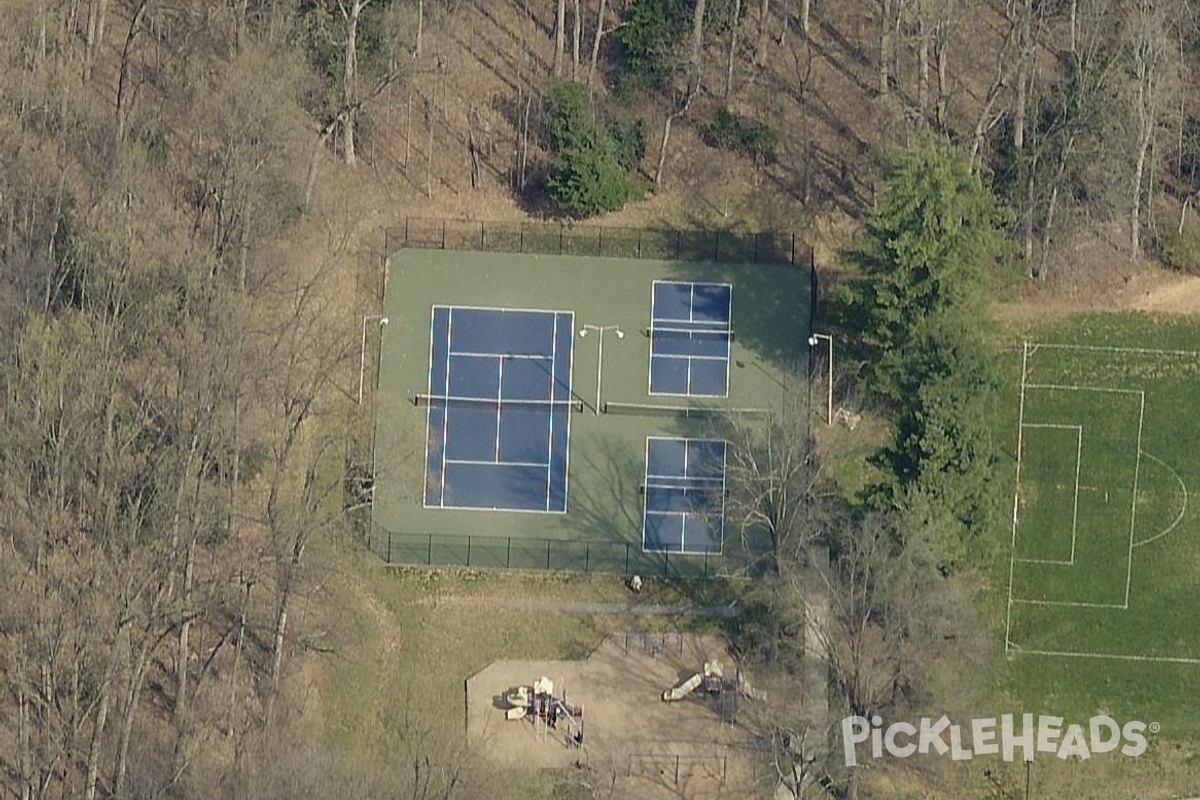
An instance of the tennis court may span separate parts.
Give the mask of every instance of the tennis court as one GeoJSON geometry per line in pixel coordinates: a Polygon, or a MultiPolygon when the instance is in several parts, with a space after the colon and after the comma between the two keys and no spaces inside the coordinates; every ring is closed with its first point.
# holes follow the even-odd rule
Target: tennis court
{"type": "Polygon", "coordinates": [[[388,534],[392,560],[654,572],[660,563],[735,557],[725,544],[726,444],[718,427],[728,410],[759,413],[783,395],[782,369],[806,363],[808,266],[695,263],[414,249],[397,251],[391,259],[377,406],[373,521],[388,534]],[[585,566],[569,564],[574,549],[585,566]]]}

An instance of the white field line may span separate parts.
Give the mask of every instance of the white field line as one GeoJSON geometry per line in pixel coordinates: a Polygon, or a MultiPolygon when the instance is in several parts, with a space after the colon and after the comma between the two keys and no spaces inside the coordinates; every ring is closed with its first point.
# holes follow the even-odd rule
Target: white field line
{"type": "Polygon", "coordinates": [[[1136,519],[1136,508],[1141,456],[1142,452],[1141,445],[1144,419],[1145,395],[1144,390],[1140,395],[1140,405],[1134,480],[1133,489],[1133,496],[1131,500],[1131,518],[1127,568],[1127,578],[1125,594],[1125,607],[1128,609],[1132,575],[1132,557],[1134,542],[1136,519]]]}
{"type": "Polygon", "coordinates": [[[1006,652],[1010,649],[1011,643],[1010,639],[1013,598],[1012,593],[1015,573],[1016,543],[1020,489],[1020,470],[1023,439],[1025,391],[1029,347],[1027,342],[1023,342],[1021,384],[1019,406],[1018,437],[1016,457],[1014,495],[1012,518],[1012,528],[1010,552],[1010,564],[1006,614],[1005,645],[1006,652]]]}
{"type": "Polygon", "coordinates": [[[1015,604],[1045,606],[1062,606],[1092,608],[1106,608],[1122,610],[1127,610],[1127,607],[1120,604],[1110,603],[1099,603],[1068,601],[1040,600],[1015,598],[1011,601],[1015,604]]]}
{"type": "Polygon", "coordinates": [[[1174,476],[1183,492],[1183,503],[1178,515],[1172,523],[1164,530],[1147,539],[1133,543],[1136,548],[1153,542],[1169,534],[1182,520],[1188,508],[1189,494],[1185,483],[1176,471],[1160,459],[1148,453],[1143,453],[1145,457],[1155,461],[1166,469],[1174,476]]]}
{"type": "Polygon", "coordinates": [[[1016,558],[1017,563],[1026,563],[1041,564],[1056,565],[1073,566],[1073,561],[1058,559],[1016,558]]]}
{"type": "Polygon", "coordinates": [[[1109,346],[1079,345],[1075,344],[1050,343],[1041,342],[1032,344],[1036,348],[1059,349],[1119,353],[1129,353],[1151,355],[1189,356],[1200,358],[1200,351],[1193,351],[1164,349],[1136,348],[1109,346]]]}
{"type": "Polygon", "coordinates": [[[1034,389],[1059,390],[1084,391],[1089,391],[1113,393],[1128,394],[1145,394],[1142,390],[1123,389],[1110,387],[1101,387],[1081,385],[1037,384],[1025,384],[1025,388],[1034,389]]]}
{"type": "Polygon", "coordinates": [[[1159,662],[1185,664],[1200,665],[1200,658],[1128,655],[1091,652],[1059,651],[1020,648],[1014,645],[1013,649],[1023,655],[1035,655],[1061,657],[1092,658],[1140,662],[1159,662]]]}

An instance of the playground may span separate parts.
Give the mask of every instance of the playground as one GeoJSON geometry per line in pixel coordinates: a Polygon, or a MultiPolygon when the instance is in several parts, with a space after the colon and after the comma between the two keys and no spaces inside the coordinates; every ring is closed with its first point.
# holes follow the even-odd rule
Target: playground
{"type": "Polygon", "coordinates": [[[578,771],[582,780],[606,786],[613,782],[627,796],[708,798],[753,795],[754,768],[744,729],[730,724],[740,703],[754,702],[745,696],[757,693],[746,685],[739,689],[737,665],[721,636],[694,634],[629,632],[608,637],[585,661],[495,661],[466,681],[466,721],[469,740],[498,763],[578,771]]]}

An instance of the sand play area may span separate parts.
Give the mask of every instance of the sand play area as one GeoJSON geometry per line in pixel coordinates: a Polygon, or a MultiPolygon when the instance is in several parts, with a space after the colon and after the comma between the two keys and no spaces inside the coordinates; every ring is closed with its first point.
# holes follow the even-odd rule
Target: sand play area
{"type": "Polygon", "coordinates": [[[671,633],[627,634],[608,637],[585,661],[495,661],[465,682],[468,738],[490,758],[502,762],[549,768],[577,770],[592,786],[613,787],[613,797],[719,798],[753,796],[753,763],[747,752],[746,732],[728,720],[736,715],[737,703],[750,702],[738,696],[736,684],[737,665],[724,640],[718,636],[671,633]],[[505,719],[515,687],[530,687],[542,677],[551,679],[554,696],[579,713],[579,718],[557,711],[553,730],[532,713],[514,712],[515,720],[505,719]],[[709,681],[708,688],[724,684],[721,694],[706,692],[704,683],[674,702],[663,701],[663,692],[679,685],[716,661],[725,678],[709,681]],[[576,746],[571,736],[583,727],[583,747],[576,746]]]}

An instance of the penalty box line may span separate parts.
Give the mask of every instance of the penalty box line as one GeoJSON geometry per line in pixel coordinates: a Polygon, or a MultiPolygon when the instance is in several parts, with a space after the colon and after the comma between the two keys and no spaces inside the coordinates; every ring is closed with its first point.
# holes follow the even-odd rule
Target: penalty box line
{"type": "Polygon", "coordinates": [[[1072,530],[1070,555],[1068,560],[1056,559],[1017,558],[1016,561],[1023,563],[1034,563],[1073,566],[1075,561],[1077,534],[1078,500],[1079,498],[1082,438],[1083,425],[1073,425],[1042,423],[1025,423],[1024,428],[1055,429],[1074,430],[1077,435],[1077,451],[1074,484],[1072,530]]]}
{"type": "Polygon", "coordinates": [[[1112,608],[1128,611],[1132,577],[1132,560],[1136,523],[1136,502],[1140,475],[1141,445],[1144,426],[1145,391],[1110,387],[1064,384],[1034,384],[1026,382],[1028,357],[1031,345],[1024,343],[1018,434],[1017,471],[1013,510],[1010,568],[1005,641],[1006,651],[1016,646],[1011,640],[1011,613],[1013,604],[1048,605],[1112,608]],[[1020,483],[1020,464],[1024,427],[1034,427],[1034,423],[1024,424],[1025,393],[1027,389],[1038,389],[1072,391],[1090,391],[1139,396],[1139,418],[1135,454],[1135,471],[1131,501],[1129,544],[1127,552],[1127,571],[1123,604],[1091,604],[1067,601],[1028,600],[1014,597],[1012,591],[1015,576],[1016,548],[1020,483]]]}

